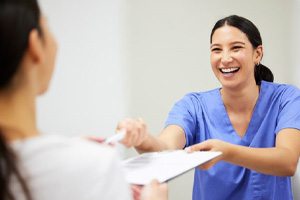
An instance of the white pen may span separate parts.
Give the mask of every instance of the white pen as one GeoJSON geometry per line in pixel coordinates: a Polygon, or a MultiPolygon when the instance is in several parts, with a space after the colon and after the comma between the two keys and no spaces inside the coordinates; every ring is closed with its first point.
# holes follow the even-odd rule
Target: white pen
{"type": "Polygon", "coordinates": [[[104,143],[108,144],[111,143],[115,143],[122,140],[125,136],[126,134],[126,130],[122,130],[118,132],[110,137],[106,138],[104,142],[104,143]]]}

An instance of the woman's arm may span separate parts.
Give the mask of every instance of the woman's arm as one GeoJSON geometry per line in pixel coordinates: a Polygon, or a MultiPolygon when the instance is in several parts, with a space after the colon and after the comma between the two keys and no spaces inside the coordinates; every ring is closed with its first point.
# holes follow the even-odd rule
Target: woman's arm
{"type": "Polygon", "coordinates": [[[275,147],[271,148],[258,148],[246,147],[238,145],[234,145],[229,143],[218,140],[208,140],[199,144],[194,145],[188,148],[188,151],[197,151],[201,150],[216,151],[220,151],[224,153],[219,157],[201,166],[202,169],[206,169],[210,167],[216,163],[221,160],[237,165],[257,171],[261,173],[278,176],[293,176],[296,172],[298,160],[300,155],[300,131],[296,129],[289,129],[282,129],[277,135],[275,147]]]}
{"type": "Polygon", "coordinates": [[[142,119],[126,119],[118,123],[117,130],[125,129],[126,133],[125,138],[120,142],[128,147],[134,147],[139,153],[155,151],[159,151],[171,149],[182,149],[185,145],[186,141],[184,132],[182,128],[176,125],[171,125],[166,127],[158,136],[154,136],[148,132],[147,127],[145,123],[142,119]]]}

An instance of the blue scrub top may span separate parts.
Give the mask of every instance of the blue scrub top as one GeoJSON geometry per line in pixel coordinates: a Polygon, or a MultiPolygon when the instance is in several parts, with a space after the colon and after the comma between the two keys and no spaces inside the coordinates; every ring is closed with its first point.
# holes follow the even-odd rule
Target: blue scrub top
{"type": "MultiPolygon", "coordinates": [[[[241,138],[234,129],[231,123],[220,94],[220,88],[205,92],[190,93],[185,96],[175,104],[170,112],[165,125],[177,125],[183,128],[186,138],[186,146],[193,145],[209,139],[219,139],[234,144],[250,147],[274,147],[277,133],[284,128],[291,128],[300,129],[300,90],[293,86],[262,81],[260,91],[259,97],[257,101],[249,124],[245,135],[241,138]]],[[[221,161],[208,170],[201,170],[197,168],[194,177],[193,200],[223,200],[227,199],[234,200],[250,200],[271,199],[286,200],[293,199],[291,185],[290,177],[281,177],[262,174],[252,170],[221,161]]]]}

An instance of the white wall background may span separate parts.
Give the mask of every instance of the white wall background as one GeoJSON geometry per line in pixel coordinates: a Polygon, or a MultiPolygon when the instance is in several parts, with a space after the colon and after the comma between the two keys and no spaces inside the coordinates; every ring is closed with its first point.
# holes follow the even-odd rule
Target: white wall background
{"type": "MultiPolygon", "coordinates": [[[[261,32],[265,48],[263,64],[269,66],[275,75],[275,82],[292,83],[300,87],[299,55],[299,0],[290,1],[282,0],[255,0],[251,1],[241,0],[212,0],[208,1],[190,0],[78,0],[71,1],[64,0],[40,0],[51,27],[57,38],[60,47],[58,52],[57,67],[50,90],[47,95],[41,98],[38,103],[38,118],[40,127],[46,132],[62,133],[68,135],[95,135],[106,136],[113,133],[116,123],[125,116],[138,117],[143,117],[148,124],[149,129],[156,135],[162,128],[167,114],[174,102],[190,91],[208,90],[219,86],[211,71],[209,61],[209,37],[211,29],[218,19],[231,14],[238,14],[250,19],[257,25],[261,32]]],[[[189,172],[169,183],[170,200],[191,199],[193,173],[189,172]]],[[[135,151],[127,151],[128,156],[135,154],[135,151]]],[[[300,185],[300,177],[295,180],[300,185]]]]}
{"type": "Polygon", "coordinates": [[[56,133],[62,133],[68,135],[81,135],[86,134],[106,136],[113,134],[117,121],[125,117],[126,108],[126,85],[125,83],[126,71],[120,63],[120,13],[120,4],[119,0],[112,0],[108,1],[102,0],[41,0],[40,2],[52,30],[55,35],[59,45],[57,63],[55,72],[49,92],[38,100],[38,116],[39,124],[45,132],[56,133]]]}
{"type": "Polygon", "coordinates": [[[292,52],[291,51],[292,69],[292,73],[293,81],[299,88],[300,86],[300,61],[299,57],[300,51],[300,13],[299,14],[300,6],[300,0],[295,0],[293,1],[292,2],[292,18],[291,33],[291,37],[292,39],[290,44],[292,52]]]}

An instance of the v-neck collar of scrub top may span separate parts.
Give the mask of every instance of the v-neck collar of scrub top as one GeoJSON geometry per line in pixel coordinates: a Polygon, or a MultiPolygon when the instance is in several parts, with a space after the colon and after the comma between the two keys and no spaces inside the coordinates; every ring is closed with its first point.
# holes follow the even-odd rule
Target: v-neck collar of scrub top
{"type": "Polygon", "coordinates": [[[248,146],[249,146],[252,140],[256,133],[257,128],[257,124],[261,122],[263,120],[263,116],[259,113],[261,101],[263,98],[265,91],[264,89],[265,85],[264,81],[262,81],[261,84],[258,98],[255,105],[253,109],[254,109],[249,123],[245,133],[243,137],[240,136],[236,131],[233,126],[231,122],[228,114],[223,101],[222,99],[221,92],[220,93],[221,88],[220,87],[217,91],[219,104],[221,106],[219,107],[220,111],[219,113],[222,113],[223,122],[224,127],[228,127],[229,128],[229,132],[235,139],[236,140],[240,140],[241,144],[248,146]]]}

